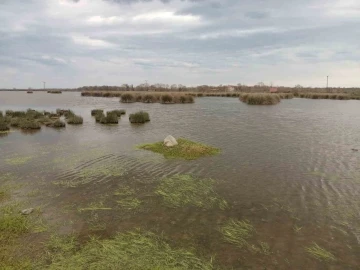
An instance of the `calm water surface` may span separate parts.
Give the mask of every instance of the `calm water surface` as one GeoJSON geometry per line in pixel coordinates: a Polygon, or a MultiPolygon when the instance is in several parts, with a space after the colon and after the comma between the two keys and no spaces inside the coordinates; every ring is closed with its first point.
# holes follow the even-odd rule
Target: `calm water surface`
{"type": "Polygon", "coordinates": [[[360,269],[360,152],[354,152],[351,148],[360,148],[360,101],[307,100],[303,99],[284,100],[277,106],[247,106],[235,98],[198,98],[194,104],[178,105],[144,104],[120,104],[118,98],[103,98],[81,97],[79,93],[65,93],[58,95],[44,93],[0,92],[0,110],[23,110],[28,108],[53,111],[57,108],[71,109],[85,118],[83,126],[69,126],[59,131],[44,126],[40,132],[25,135],[18,130],[0,138],[0,171],[2,175],[11,173],[24,188],[16,196],[28,201],[31,207],[42,206],[47,221],[63,233],[73,232],[84,237],[90,234],[97,234],[104,237],[111,236],[117,232],[140,228],[164,234],[176,246],[192,246],[207,257],[214,256],[216,264],[226,269],[360,269]],[[216,179],[216,191],[229,202],[230,208],[226,210],[200,210],[195,208],[171,209],[165,207],[153,192],[160,178],[178,173],[216,179]],[[137,150],[135,145],[160,141],[170,134],[222,148],[222,154],[193,161],[167,160],[155,153],[137,150]],[[250,240],[251,244],[267,243],[270,248],[270,255],[258,254],[237,248],[223,241],[218,228],[230,218],[250,220],[256,229],[256,235],[250,240]],[[142,109],[149,112],[152,121],[142,126],[131,125],[125,115],[116,126],[106,126],[96,124],[89,111],[93,108],[112,109],[125,109],[128,114],[142,109]],[[136,189],[138,198],[144,202],[138,210],[132,211],[117,208],[113,194],[115,189],[123,185],[136,189]],[[334,254],[337,260],[331,263],[317,261],[308,255],[304,249],[315,243],[334,254]],[[94,203],[113,209],[101,211],[78,211],[94,203]],[[111,168],[110,172],[99,173],[103,168],[111,168]]]}

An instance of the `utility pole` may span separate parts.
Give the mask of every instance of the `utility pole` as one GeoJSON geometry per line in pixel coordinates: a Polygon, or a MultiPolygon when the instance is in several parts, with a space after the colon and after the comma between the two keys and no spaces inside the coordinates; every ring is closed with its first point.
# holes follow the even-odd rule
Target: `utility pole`
{"type": "Polygon", "coordinates": [[[45,91],[46,86],[46,82],[44,80],[43,85],[45,91]]]}
{"type": "Polygon", "coordinates": [[[329,76],[327,76],[327,87],[326,87],[328,90],[328,82],[329,76]]]}

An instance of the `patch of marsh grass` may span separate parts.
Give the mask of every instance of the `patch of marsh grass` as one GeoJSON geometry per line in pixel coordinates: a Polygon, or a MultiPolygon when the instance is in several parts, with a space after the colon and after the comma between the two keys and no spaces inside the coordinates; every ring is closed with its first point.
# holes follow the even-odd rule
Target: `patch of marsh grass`
{"type": "Polygon", "coordinates": [[[125,115],[126,113],[126,111],[124,110],[112,110],[107,113],[113,113],[117,115],[119,117],[121,117],[121,115],[125,115]]]}
{"type": "Polygon", "coordinates": [[[179,207],[190,206],[194,206],[205,209],[216,208],[224,209],[228,207],[227,202],[218,195],[214,190],[214,185],[215,181],[211,179],[202,179],[196,178],[190,175],[174,175],[174,176],[161,179],[155,193],[163,198],[164,202],[167,206],[175,208],[179,207]]]}
{"type": "Polygon", "coordinates": [[[6,132],[10,130],[9,126],[8,125],[4,120],[0,119],[0,132],[6,132]]]}
{"type": "Polygon", "coordinates": [[[139,208],[142,202],[138,199],[134,197],[135,192],[136,191],[128,187],[123,187],[118,189],[114,192],[114,195],[118,197],[116,201],[117,201],[118,205],[121,206],[121,207],[129,210],[139,208]]]}
{"type": "Polygon", "coordinates": [[[91,111],[91,115],[94,116],[97,114],[102,113],[105,111],[102,109],[94,109],[92,110],[91,111]]]}
{"type": "Polygon", "coordinates": [[[65,122],[64,122],[60,120],[57,120],[53,122],[50,126],[50,127],[57,128],[62,128],[66,127],[66,126],[65,122]]]}
{"type": "Polygon", "coordinates": [[[36,130],[41,129],[41,127],[40,123],[37,122],[33,120],[34,121],[28,120],[24,120],[20,122],[19,127],[24,130],[36,130]]]}
{"type": "Polygon", "coordinates": [[[328,251],[321,247],[315,243],[313,243],[313,245],[309,247],[306,247],[305,250],[310,256],[320,261],[327,262],[335,261],[336,259],[334,255],[328,251]]]}
{"type": "Polygon", "coordinates": [[[77,210],[80,212],[89,211],[106,210],[112,210],[112,208],[110,207],[106,207],[102,201],[98,202],[94,202],[90,203],[87,207],[83,207],[81,208],[80,206],[77,210]]]}
{"type": "Polygon", "coordinates": [[[6,164],[11,165],[22,165],[27,163],[34,157],[30,156],[26,156],[20,157],[22,156],[18,157],[17,157],[5,159],[6,164]]]}
{"type": "Polygon", "coordinates": [[[49,252],[51,259],[48,269],[55,269],[59,270],[66,269],[83,269],[112,270],[120,269],[135,270],[141,269],[172,270],[186,270],[190,269],[195,270],[207,270],[214,269],[211,258],[208,262],[196,256],[193,250],[175,249],[170,246],[163,237],[158,236],[150,232],[142,232],[138,230],[131,232],[117,234],[114,238],[102,240],[94,237],[80,249],[77,246],[76,242],[71,238],[66,241],[56,240],[50,245],[49,252]]]}
{"type": "Polygon", "coordinates": [[[249,105],[273,105],[278,104],[281,100],[280,96],[276,94],[264,93],[245,93],[240,95],[239,99],[243,102],[249,105]]]}
{"type": "Polygon", "coordinates": [[[107,115],[101,117],[99,122],[102,124],[118,124],[119,120],[119,118],[117,114],[113,112],[107,112],[107,115]]]}
{"type": "Polygon", "coordinates": [[[71,117],[67,118],[67,123],[73,125],[79,125],[83,124],[83,118],[81,116],[73,115],[74,116],[69,116],[71,117]]]}
{"type": "Polygon", "coordinates": [[[235,245],[241,248],[249,246],[248,242],[247,242],[253,235],[255,231],[255,230],[252,224],[247,220],[238,220],[230,219],[229,221],[220,228],[220,232],[221,232],[223,236],[225,241],[235,245]]]}
{"type": "Polygon", "coordinates": [[[127,93],[123,94],[122,93],[120,101],[123,103],[131,103],[135,102],[135,98],[133,94],[127,93]]]}
{"type": "Polygon", "coordinates": [[[130,122],[133,123],[145,123],[150,121],[150,118],[148,113],[143,111],[139,111],[139,112],[132,114],[130,114],[129,119],[130,122]]]}
{"type": "Polygon", "coordinates": [[[0,240],[6,239],[17,236],[21,234],[26,233],[30,231],[30,222],[29,217],[22,215],[19,213],[19,209],[17,205],[9,204],[11,205],[7,205],[0,208],[0,240]]]}
{"type": "Polygon", "coordinates": [[[151,144],[147,144],[139,145],[137,148],[152,151],[158,153],[163,154],[165,158],[180,158],[188,160],[193,160],[205,156],[211,156],[219,153],[220,151],[219,149],[214,147],[184,139],[182,138],[177,139],[178,145],[171,147],[165,146],[163,142],[159,142],[151,144]]]}

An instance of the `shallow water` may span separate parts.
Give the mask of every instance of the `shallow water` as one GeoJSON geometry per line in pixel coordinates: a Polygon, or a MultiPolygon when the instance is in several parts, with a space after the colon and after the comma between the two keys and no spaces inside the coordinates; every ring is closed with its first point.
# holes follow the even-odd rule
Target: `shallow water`
{"type": "Polygon", "coordinates": [[[59,131],[44,126],[40,132],[24,134],[17,130],[0,138],[0,170],[3,175],[11,173],[13,182],[25,184],[17,196],[28,201],[31,206],[42,206],[45,219],[63,233],[73,232],[85,237],[90,234],[97,234],[105,237],[137,227],[164,234],[177,246],[193,246],[206,257],[214,256],[216,264],[226,269],[360,269],[360,153],[350,149],[360,147],[360,101],[316,100],[298,99],[284,100],[277,106],[249,106],[240,102],[237,98],[197,98],[194,104],[167,105],[134,103],[121,105],[118,98],[81,97],[79,93],[65,93],[58,95],[44,93],[0,92],[0,110],[41,109],[54,112],[56,108],[71,109],[85,118],[82,126],[69,126],[59,131]],[[166,207],[153,192],[160,178],[178,173],[216,179],[216,190],[231,206],[226,210],[203,210],[192,207],[173,209],[166,207]],[[170,134],[221,148],[221,154],[192,161],[168,160],[157,154],[136,149],[135,145],[160,141],[170,134]],[[255,245],[265,241],[270,247],[270,254],[261,254],[238,248],[224,241],[218,228],[230,218],[250,220],[257,232],[250,242],[255,245]],[[127,115],[121,118],[119,125],[107,126],[96,124],[89,111],[94,108],[111,109],[126,109],[127,115]],[[116,203],[115,189],[128,186],[136,190],[136,196],[143,202],[136,210],[125,209],[116,203]],[[315,243],[332,253],[338,260],[330,263],[317,261],[306,253],[305,249],[315,243]],[[131,125],[127,119],[129,114],[141,109],[150,113],[151,122],[144,125],[131,125]],[[95,205],[103,210],[80,210],[95,205]]]}

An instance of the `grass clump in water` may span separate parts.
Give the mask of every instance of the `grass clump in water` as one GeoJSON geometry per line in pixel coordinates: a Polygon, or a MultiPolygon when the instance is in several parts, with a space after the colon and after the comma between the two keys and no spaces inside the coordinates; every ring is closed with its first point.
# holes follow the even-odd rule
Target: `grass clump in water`
{"type": "Polygon", "coordinates": [[[248,220],[244,220],[238,221],[239,220],[230,219],[227,223],[220,228],[220,232],[222,233],[225,240],[225,241],[233,244],[241,248],[244,247],[249,246],[247,240],[252,237],[252,236],[255,231],[254,227],[253,226],[248,220]]]}
{"type": "Polygon", "coordinates": [[[66,126],[65,122],[64,122],[60,120],[57,120],[53,122],[50,126],[54,128],[62,128],[66,127],[66,126]]]}
{"type": "Polygon", "coordinates": [[[197,257],[191,250],[179,249],[174,249],[162,238],[150,232],[142,232],[136,231],[118,234],[112,239],[101,240],[93,237],[84,247],[78,250],[73,240],[62,242],[57,241],[58,244],[49,246],[54,250],[51,263],[48,269],[85,269],[110,270],[121,269],[136,270],[140,269],[175,270],[186,270],[184,269],[203,270],[214,269],[211,260],[207,262],[197,257]]]}
{"type": "Polygon", "coordinates": [[[126,113],[126,111],[124,110],[114,110],[107,112],[109,113],[113,113],[117,115],[119,117],[121,117],[121,115],[125,115],[126,113]]]}
{"type": "Polygon", "coordinates": [[[321,247],[315,243],[313,243],[313,245],[309,247],[306,247],[305,249],[308,254],[314,258],[320,261],[328,262],[337,260],[336,259],[335,256],[328,251],[321,247]]]}
{"type": "Polygon", "coordinates": [[[118,124],[119,120],[119,118],[116,113],[112,112],[107,112],[107,114],[105,117],[104,115],[101,117],[99,122],[102,124],[118,124]]]}
{"type": "Polygon", "coordinates": [[[19,157],[9,158],[5,160],[6,163],[10,165],[22,165],[27,163],[34,157],[28,156],[22,156],[24,157],[19,157]]]}
{"type": "Polygon", "coordinates": [[[67,119],[67,123],[73,125],[78,125],[83,124],[83,118],[80,116],[74,115],[72,116],[67,119]]]}
{"type": "Polygon", "coordinates": [[[0,239],[4,239],[16,236],[30,231],[30,221],[27,216],[21,215],[19,211],[15,205],[9,205],[2,207],[0,210],[1,215],[0,216],[0,239]]]}
{"type": "Polygon", "coordinates": [[[221,151],[217,148],[203,144],[198,143],[188,140],[181,138],[177,139],[178,145],[171,147],[165,146],[163,142],[159,142],[151,144],[146,144],[138,146],[137,148],[152,151],[158,153],[163,154],[165,158],[180,158],[188,160],[193,160],[205,156],[209,156],[217,154],[221,151]]]}
{"type": "Polygon", "coordinates": [[[170,177],[161,179],[160,183],[155,192],[155,193],[163,198],[166,205],[174,208],[186,206],[194,206],[207,209],[212,208],[218,207],[222,209],[228,208],[227,202],[223,199],[215,192],[213,188],[215,181],[211,179],[202,179],[196,178],[190,175],[177,175],[170,177]]]}
{"type": "Polygon", "coordinates": [[[246,94],[241,94],[239,98],[241,101],[249,105],[273,105],[278,104],[281,100],[280,96],[276,94],[264,93],[244,93],[246,94]]]}
{"type": "Polygon", "coordinates": [[[102,109],[95,109],[91,110],[91,115],[94,116],[100,113],[103,113],[105,111],[102,109]]]}
{"type": "Polygon", "coordinates": [[[41,129],[41,127],[40,123],[39,123],[35,121],[27,120],[25,120],[20,122],[19,127],[24,130],[36,130],[41,129]]]}
{"type": "Polygon", "coordinates": [[[0,120],[0,132],[5,132],[9,131],[9,127],[7,123],[1,119],[0,120]]]}
{"type": "Polygon", "coordinates": [[[133,123],[145,123],[149,121],[150,121],[149,114],[146,112],[141,111],[133,114],[130,114],[129,119],[130,122],[133,123]]]}
{"type": "Polygon", "coordinates": [[[121,100],[119,100],[123,103],[131,103],[135,102],[135,98],[134,95],[133,95],[129,93],[126,93],[121,95],[121,100]]]}

